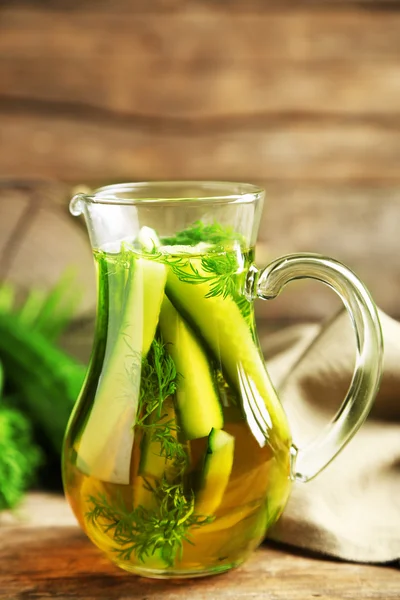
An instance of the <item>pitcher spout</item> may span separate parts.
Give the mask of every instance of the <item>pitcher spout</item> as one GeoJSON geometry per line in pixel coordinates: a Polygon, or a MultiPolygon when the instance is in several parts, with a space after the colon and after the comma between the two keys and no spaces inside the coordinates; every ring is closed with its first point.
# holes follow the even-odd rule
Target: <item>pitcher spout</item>
{"type": "Polygon", "coordinates": [[[70,213],[74,216],[80,216],[83,212],[84,208],[85,196],[83,193],[79,193],[74,196],[70,202],[69,207],[70,213]]]}
{"type": "Polygon", "coordinates": [[[125,203],[120,203],[109,198],[102,198],[97,191],[93,191],[84,186],[79,186],[69,205],[70,212],[74,216],[79,216],[84,215],[91,243],[94,250],[103,249],[112,252],[119,252],[122,242],[133,243],[138,233],[139,228],[137,207],[131,204],[125,203]]]}

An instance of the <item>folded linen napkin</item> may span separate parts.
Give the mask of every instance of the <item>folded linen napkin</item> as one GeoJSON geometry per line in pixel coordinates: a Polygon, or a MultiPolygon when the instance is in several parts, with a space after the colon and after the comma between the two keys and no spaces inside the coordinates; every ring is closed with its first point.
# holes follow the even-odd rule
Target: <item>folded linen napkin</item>
{"type": "MultiPolygon", "coordinates": [[[[378,397],[368,419],[356,435],[334,461],[310,483],[294,483],[291,497],[282,517],[268,535],[273,540],[348,560],[364,562],[386,562],[400,559],[400,324],[381,311],[380,315],[385,344],[384,373],[378,397]]],[[[300,447],[324,427],[337,410],[349,386],[355,362],[355,339],[347,313],[343,311],[325,325],[296,326],[260,340],[267,358],[268,369],[278,390],[288,416],[295,444],[300,447]]]]}

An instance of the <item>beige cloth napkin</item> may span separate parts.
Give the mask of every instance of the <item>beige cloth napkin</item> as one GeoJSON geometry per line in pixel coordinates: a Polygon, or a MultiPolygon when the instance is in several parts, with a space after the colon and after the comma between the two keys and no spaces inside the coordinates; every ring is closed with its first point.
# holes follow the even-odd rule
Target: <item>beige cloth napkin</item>
{"type": "MultiPolygon", "coordinates": [[[[379,394],[369,417],[357,434],[333,462],[316,478],[307,484],[295,482],[291,497],[282,517],[268,536],[277,541],[348,560],[364,562],[385,562],[400,559],[400,323],[380,312],[385,345],[384,374],[379,394]]],[[[355,338],[346,312],[342,312],[325,325],[295,326],[261,340],[267,359],[268,369],[280,395],[289,419],[295,443],[299,448],[324,427],[336,410],[344,397],[350,382],[355,360],[355,338]]]]}

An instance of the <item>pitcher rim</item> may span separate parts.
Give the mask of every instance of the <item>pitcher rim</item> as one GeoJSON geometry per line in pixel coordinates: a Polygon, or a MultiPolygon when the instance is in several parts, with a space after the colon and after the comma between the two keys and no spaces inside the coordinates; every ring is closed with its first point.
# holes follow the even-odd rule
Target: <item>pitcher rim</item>
{"type": "Polygon", "coordinates": [[[95,189],[92,193],[78,193],[71,202],[83,200],[89,203],[112,205],[167,204],[183,203],[188,204],[206,203],[231,204],[236,203],[240,204],[254,202],[264,196],[265,192],[264,188],[251,183],[211,180],[156,180],[154,181],[132,182],[112,184],[95,189]],[[127,194],[136,192],[147,187],[156,191],[142,197],[121,197],[121,194],[127,194]],[[194,197],[179,193],[179,187],[185,187],[192,186],[198,188],[199,194],[194,197]],[[162,189],[177,188],[177,194],[172,196],[162,196],[162,189]],[[208,187],[212,188],[214,192],[221,188],[220,193],[206,193],[208,187]],[[157,188],[161,189],[160,194],[156,193],[157,188]]]}

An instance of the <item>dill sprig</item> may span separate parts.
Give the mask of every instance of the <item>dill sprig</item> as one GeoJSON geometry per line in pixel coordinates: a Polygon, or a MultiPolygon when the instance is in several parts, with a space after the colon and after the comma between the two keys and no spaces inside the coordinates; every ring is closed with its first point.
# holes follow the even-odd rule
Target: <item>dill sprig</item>
{"type": "Polygon", "coordinates": [[[150,443],[159,444],[161,456],[171,463],[170,466],[176,476],[183,474],[188,464],[188,457],[185,449],[178,439],[178,426],[175,418],[168,418],[168,412],[163,412],[165,401],[175,393],[179,377],[173,360],[169,354],[164,343],[155,336],[148,356],[142,361],[142,373],[138,412],[136,426],[143,429],[146,435],[150,435],[150,443]]]}
{"type": "Polygon", "coordinates": [[[12,508],[19,502],[25,491],[35,478],[35,471],[42,461],[43,457],[41,450],[34,443],[32,437],[32,427],[27,417],[21,412],[5,406],[0,401],[0,510],[12,508]]]}
{"type": "Polygon", "coordinates": [[[162,239],[163,243],[169,245],[195,245],[205,241],[214,247],[205,255],[200,257],[201,272],[194,265],[190,256],[165,255],[163,260],[180,280],[187,283],[196,284],[208,283],[211,287],[205,297],[221,296],[224,298],[235,293],[238,281],[236,276],[243,271],[243,261],[241,253],[237,254],[237,249],[245,248],[245,241],[242,235],[238,234],[232,227],[224,226],[218,223],[206,224],[201,221],[197,221],[188,228],[179,232],[173,237],[162,239]]]}
{"type": "Polygon", "coordinates": [[[217,222],[206,224],[201,221],[195,221],[192,225],[185,229],[176,233],[173,237],[162,237],[162,243],[166,245],[196,245],[201,242],[206,242],[217,245],[224,244],[224,245],[228,242],[239,242],[239,244],[243,246],[244,240],[243,236],[237,233],[232,227],[224,226],[217,222]]]}
{"type": "Polygon", "coordinates": [[[88,497],[92,507],[85,517],[92,523],[98,526],[99,519],[107,522],[102,527],[105,533],[112,533],[115,544],[114,552],[119,560],[130,561],[133,553],[137,559],[142,562],[159,551],[162,559],[167,566],[172,566],[178,553],[182,551],[182,546],[184,541],[191,543],[191,530],[211,522],[212,518],[194,514],[194,496],[186,497],[180,483],[169,483],[165,476],[161,481],[150,487],[154,495],[157,504],[155,508],[151,509],[141,506],[129,511],[121,500],[111,503],[105,494],[88,497]]]}
{"type": "MultiPolygon", "coordinates": [[[[206,255],[201,259],[201,265],[204,272],[208,274],[208,279],[210,286],[210,290],[205,297],[221,296],[225,299],[228,295],[233,296],[237,293],[238,281],[237,275],[243,271],[242,267],[239,263],[236,253],[229,252],[216,255],[212,254],[206,255]]],[[[203,278],[207,278],[206,274],[203,278]]]]}
{"type": "Polygon", "coordinates": [[[224,298],[235,293],[238,279],[234,276],[241,270],[235,253],[230,252],[228,253],[209,253],[200,259],[201,272],[194,264],[191,256],[183,256],[179,257],[175,256],[164,255],[163,262],[169,266],[171,270],[182,282],[196,285],[203,284],[209,284],[209,290],[205,296],[206,298],[220,296],[224,298]]]}
{"type": "Polygon", "coordinates": [[[209,290],[206,295],[207,298],[221,296],[225,299],[229,296],[234,299],[246,320],[251,318],[252,311],[251,304],[240,291],[244,269],[243,249],[247,247],[245,238],[231,227],[224,226],[216,222],[209,224],[198,221],[186,229],[179,232],[173,237],[163,238],[163,243],[170,245],[196,245],[201,242],[206,242],[213,245],[213,249],[200,258],[201,272],[194,266],[190,256],[159,256],[158,260],[165,262],[182,282],[193,284],[209,284],[209,290]]]}
{"type": "Polygon", "coordinates": [[[182,282],[194,285],[206,284],[209,288],[204,298],[211,298],[220,296],[224,299],[231,297],[237,304],[242,314],[246,320],[250,318],[252,313],[252,305],[241,292],[244,270],[243,266],[244,262],[243,257],[234,251],[227,252],[209,252],[201,257],[195,257],[200,263],[200,268],[194,264],[193,257],[189,256],[182,256],[160,255],[158,259],[168,266],[174,274],[182,282]]]}
{"type": "Polygon", "coordinates": [[[174,419],[171,419],[166,422],[162,420],[153,425],[153,431],[151,439],[152,441],[160,444],[160,455],[165,457],[167,461],[174,461],[174,466],[179,468],[179,470],[184,470],[187,465],[187,454],[183,445],[177,441],[177,437],[178,428],[174,419]]]}
{"type": "Polygon", "coordinates": [[[162,408],[165,400],[176,392],[178,376],[174,362],[168,353],[163,342],[154,337],[148,356],[142,360],[140,392],[139,396],[138,415],[136,423],[137,426],[143,426],[150,415],[157,410],[158,418],[161,419],[162,408]]]}

